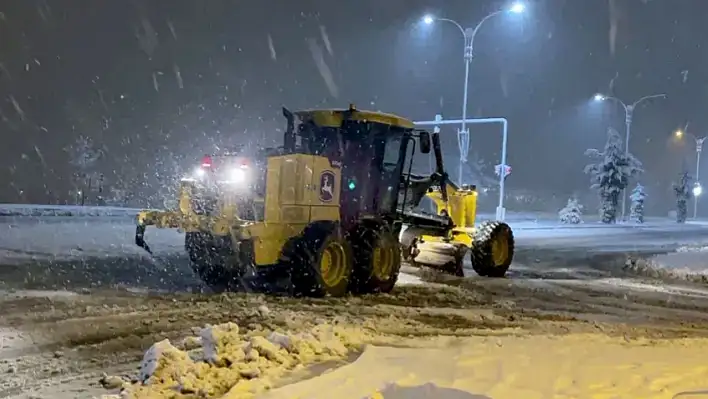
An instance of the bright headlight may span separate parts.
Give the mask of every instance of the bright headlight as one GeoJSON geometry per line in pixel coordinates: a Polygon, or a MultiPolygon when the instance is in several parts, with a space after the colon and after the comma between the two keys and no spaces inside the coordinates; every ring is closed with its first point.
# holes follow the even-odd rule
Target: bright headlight
{"type": "Polygon", "coordinates": [[[205,176],[206,172],[203,168],[200,167],[195,169],[194,174],[195,177],[200,178],[204,176],[205,176]]]}
{"type": "Polygon", "coordinates": [[[231,172],[230,176],[230,180],[235,183],[241,183],[245,181],[247,177],[247,173],[245,169],[243,168],[234,168],[231,172]]]}

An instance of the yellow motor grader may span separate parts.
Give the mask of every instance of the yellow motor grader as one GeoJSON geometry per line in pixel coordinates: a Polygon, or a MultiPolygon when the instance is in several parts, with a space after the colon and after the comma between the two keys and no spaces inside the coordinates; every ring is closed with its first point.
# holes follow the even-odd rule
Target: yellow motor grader
{"type": "Polygon", "coordinates": [[[178,210],[143,211],[138,214],[135,243],[151,253],[145,238],[146,226],[181,229],[185,234],[185,246],[194,270],[206,284],[215,290],[264,289],[263,281],[287,281],[291,294],[317,296],[391,292],[400,271],[402,247],[410,261],[436,266],[424,258],[427,244],[435,252],[445,253],[444,247],[453,244],[455,261],[464,254],[463,248],[472,248],[474,269],[481,275],[503,276],[513,257],[513,237],[508,226],[502,223],[484,225],[484,235],[473,231],[475,194],[472,190],[459,190],[450,183],[444,170],[439,135],[416,129],[410,120],[391,114],[359,110],[352,106],[347,109],[308,110],[292,112],[283,107],[283,114],[287,122],[282,147],[253,153],[232,153],[205,157],[193,175],[182,180],[178,210]],[[432,143],[438,169],[430,177],[411,175],[413,159],[417,151],[428,154],[432,143]],[[438,215],[414,210],[424,195],[434,198],[439,207],[438,215]],[[456,221],[467,221],[458,227],[456,221]],[[406,238],[403,246],[398,238],[406,238]]]}

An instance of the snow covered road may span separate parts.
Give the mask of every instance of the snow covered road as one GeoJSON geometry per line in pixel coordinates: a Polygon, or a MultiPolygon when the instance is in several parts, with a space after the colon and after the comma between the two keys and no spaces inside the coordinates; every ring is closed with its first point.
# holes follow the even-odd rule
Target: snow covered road
{"type": "MultiPolygon", "coordinates": [[[[404,337],[424,337],[409,344],[419,349],[406,352],[406,356],[428,356],[415,345],[452,336],[456,346],[469,336],[529,333],[549,335],[552,342],[559,342],[557,336],[571,333],[598,334],[598,346],[583,351],[602,353],[608,335],[622,337],[620,344],[634,337],[665,338],[705,336],[708,324],[708,290],[628,274],[622,269],[625,252],[672,252],[679,246],[690,247],[679,255],[692,257],[698,243],[708,242],[708,229],[702,226],[653,223],[640,228],[624,226],[582,226],[549,228],[549,224],[512,222],[519,250],[509,279],[457,278],[448,276],[436,286],[427,284],[398,286],[392,295],[311,300],[243,295],[191,295],[183,292],[200,287],[183,252],[183,236],[174,230],[149,229],[146,236],[156,252],[154,259],[133,244],[134,224],[132,216],[13,216],[0,219],[0,322],[0,337],[9,337],[0,347],[0,367],[7,367],[7,377],[0,382],[0,398],[52,397],[59,399],[98,396],[104,391],[94,383],[105,373],[129,376],[142,352],[155,342],[168,338],[177,345],[191,341],[184,339],[191,327],[234,322],[247,334],[251,329],[284,330],[294,333],[309,332],[316,323],[332,323],[355,332],[346,336],[356,354],[363,344],[402,343],[404,337]],[[144,288],[179,291],[173,294],[145,295],[144,288]],[[79,293],[59,293],[55,290],[73,290],[79,293]]],[[[474,375],[460,367],[473,362],[450,363],[446,345],[429,354],[452,368],[447,375],[474,375]]],[[[532,352],[519,352],[531,341],[511,336],[491,348],[522,348],[516,351],[528,360],[532,352]]],[[[398,380],[395,363],[380,372],[387,378],[398,380]]],[[[464,341],[469,348],[487,348],[481,341],[464,341]]],[[[510,357],[509,375],[518,373],[512,366],[524,362],[510,357]]],[[[564,345],[560,346],[570,359],[579,358],[564,345]]],[[[563,362],[562,354],[554,354],[549,363],[563,362]]],[[[489,396],[514,397],[515,392],[489,396]]],[[[335,364],[316,368],[317,374],[335,364]]],[[[421,384],[431,377],[419,374],[421,384]]]]}
{"type": "MultiPolygon", "coordinates": [[[[83,210],[70,209],[71,214],[55,208],[51,210],[12,212],[5,210],[0,217],[0,284],[20,284],[19,288],[74,288],[90,286],[127,286],[173,290],[194,289],[201,286],[192,272],[183,249],[183,235],[174,230],[148,229],[146,237],[155,253],[153,258],[134,245],[134,210],[117,209],[83,210]]],[[[561,226],[552,221],[509,218],[516,237],[518,266],[511,269],[535,268],[534,258],[546,258],[549,253],[573,251],[581,253],[616,253],[642,252],[650,255],[671,253],[680,247],[708,247],[708,227],[700,224],[679,225],[665,221],[652,221],[643,226],[586,224],[575,226],[561,226]]],[[[697,273],[708,270],[708,264],[694,254],[683,254],[677,267],[685,267],[686,257],[690,258],[691,269],[697,273]]],[[[670,268],[673,262],[665,262],[670,268]]]]}

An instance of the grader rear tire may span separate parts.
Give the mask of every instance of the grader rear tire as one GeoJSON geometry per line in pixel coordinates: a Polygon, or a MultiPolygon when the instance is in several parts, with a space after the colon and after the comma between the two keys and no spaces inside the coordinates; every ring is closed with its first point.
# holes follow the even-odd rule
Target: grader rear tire
{"type": "Polygon", "coordinates": [[[476,230],[473,244],[470,253],[472,267],[479,276],[488,277],[500,278],[505,276],[512,262],[514,254],[514,238],[512,230],[506,223],[494,221],[489,221],[481,224],[476,230]]]}
{"type": "Polygon", "coordinates": [[[228,262],[232,258],[233,254],[230,243],[226,238],[214,237],[209,233],[185,233],[185,248],[190,258],[192,269],[209,288],[216,292],[228,291],[232,288],[233,278],[228,262]]]}
{"type": "Polygon", "coordinates": [[[392,291],[397,281],[401,265],[401,246],[396,236],[389,227],[373,227],[362,227],[355,240],[355,245],[357,256],[355,262],[353,292],[358,294],[377,293],[388,293],[392,291]]]}
{"type": "Polygon", "coordinates": [[[353,252],[351,246],[340,227],[336,226],[315,226],[306,231],[296,244],[290,262],[292,276],[293,292],[298,295],[321,297],[326,296],[339,297],[347,295],[353,267],[353,252]]]}

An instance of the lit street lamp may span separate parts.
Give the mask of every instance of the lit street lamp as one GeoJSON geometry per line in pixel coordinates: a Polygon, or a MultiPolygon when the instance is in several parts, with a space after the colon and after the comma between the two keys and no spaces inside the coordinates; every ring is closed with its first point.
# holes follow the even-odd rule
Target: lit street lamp
{"type": "Polygon", "coordinates": [[[700,162],[702,150],[702,146],[705,140],[708,139],[708,136],[700,138],[697,137],[691,133],[684,130],[679,130],[675,132],[675,136],[679,139],[681,139],[687,134],[695,139],[696,149],[696,167],[695,178],[696,182],[693,189],[694,199],[694,219],[697,219],[698,201],[699,197],[702,193],[702,188],[700,184],[700,162]]]}
{"type": "Polygon", "coordinates": [[[474,41],[477,34],[482,25],[488,20],[498,15],[508,12],[516,14],[522,14],[525,10],[525,5],[520,2],[516,2],[506,9],[501,9],[490,14],[485,17],[473,28],[469,28],[465,29],[461,24],[454,20],[446,18],[438,18],[431,15],[425,15],[422,20],[424,24],[431,25],[437,21],[448,22],[456,26],[463,36],[464,40],[464,48],[463,57],[465,64],[465,70],[461,127],[458,131],[458,144],[460,156],[458,175],[458,183],[462,185],[463,164],[467,162],[467,158],[469,149],[469,132],[466,127],[467,123],[467,113],[468,91],[470,64],[473,57],[474,41]]]}
{"type": "MultiPolygon", "coordinates": [[[[618,98],[611,96],[607,96],[600,94],[594,94],[594,100],[599,102],[608,100],[612,100],[623,106],[625,113],[625,127],[626,131],[625,154],[629,155],[629,148],[631,129],[634,111],[637,106],[644,101],[656,98],[666,98],[666,94],[656,94],[642,97],[633,103],[628,105],[618,98]]],[[[625,217],[626,207],[626,187],[622,194],[622,221],[625,217]]]]}

